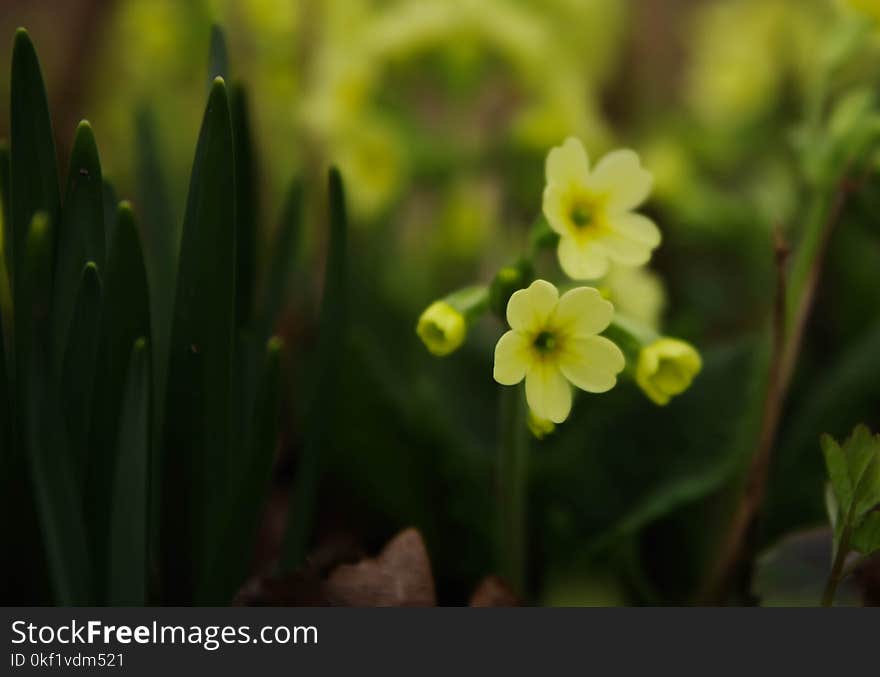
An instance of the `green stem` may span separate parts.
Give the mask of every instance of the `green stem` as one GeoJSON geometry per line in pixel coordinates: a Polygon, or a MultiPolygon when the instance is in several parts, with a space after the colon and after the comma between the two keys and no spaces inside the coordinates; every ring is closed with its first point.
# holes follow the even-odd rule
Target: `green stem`
{"type": "Polygon", "coordinates": [[[852,534],[852,525],[853,511],[851,508],[846,517],[846,521],[842,532],[840,541],[837,547],[831,571],[824,590],[821,604],[824,607],[831,607],[838,587],[843,578],[844,566],[846,559],[850,549],[850,541],[852,534]]]}
{"type": "Polygon", "coordinates": [[[522,386],[502,388],[499,400],[499,424],[497,470],[497,565],[499,573],[506,579],[516,593],[522,595],[524,590],[526,574],[525,560],[527,523],[528,442],[526,420],[526,411],[522,386]]]}

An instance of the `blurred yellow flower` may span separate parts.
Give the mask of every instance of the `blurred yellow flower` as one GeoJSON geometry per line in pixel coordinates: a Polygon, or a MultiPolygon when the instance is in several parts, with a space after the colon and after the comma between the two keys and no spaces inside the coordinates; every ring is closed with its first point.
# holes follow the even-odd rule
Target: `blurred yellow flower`
{"type": "Polygon", "coordinates": [[[666,405],[672,397],[684,392],[701,369],[702,365],[701,357],[694,347],[687,343],[677,339],[662,337],[643,347],[640,351],[635,375],[637,384],[652,401],[659,405],[666,405]]]}
{"type": "Polygon", "coordinates": [[[524,379],[528,405],[535,416],[559,424],[568,417],[572,403],[571,384],[585,391],[599,393],[609,391],[615,384],[617,375],[624,367],[625,361],[621,350],[610,340],[597,335],[610,324],[614,311],[613,305],[602,298],[597,290],[587,287],[572,289],[560,297],[555,286],[545,280],[536,280],[526,289],[521,289],[512,295],[507,306],[507,320],[511,329],[500,338],[495,348],[494,379],[502,385],[515,385],[524,379]]]}
{"type": "Polygon", "coordinates": [[[442,300],[432,303],[419,317],[416,332],[428,349],[433,355],[441,357],[450,354],[459,348],[465,340],[467,328],[467,324],[464,315],[447,302],[442,300]]]}
{"type": "Polygon", "coordinates": [[[591,169],[586,151],[578,139],[571,137],[548,153],[546,163],[546,186],[543,197],[543,212],[551,228],[559,234],[558,257],[563,271],[572,279],[595,279],[607,274],[610,259],[624,265],[636,266],[646,263],[661,240],[660,231],[650,219],[633,211],[649,194],[652,184],[652,175],[641,166],[638,155],[630,150],[616,150],[606,155],[591,169]]]}
{"type": "Polygon", "coordinates": [[[598,288],[604,297],[613,303],[616,312],[651,328],[657,331],[666,303],[666,292],[662,279],[658,274],[644,266],[632,267],[612,265],[607,274],[598,284],[598,288]]]}
{"type": "Polygon", "coordinates": [[[864,14],[876,21],[880,21],[880,0],[845,0],[846,3],[853,9],[864,14]]]}

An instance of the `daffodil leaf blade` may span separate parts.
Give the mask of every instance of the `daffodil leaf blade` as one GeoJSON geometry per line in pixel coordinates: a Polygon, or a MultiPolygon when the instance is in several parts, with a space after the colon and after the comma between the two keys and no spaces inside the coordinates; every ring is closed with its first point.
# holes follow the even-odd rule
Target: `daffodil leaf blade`
{"type": "Polygon", "coordinates": [[[98,580],[111,580],[102,575],[108,563],[107,553],[113,495],[115,460],[117,456],[118,433],[129,363],[132,357],[132,346],[139,337],[148,338],[151,334],[148,285],[142,249],[133,211],[129,203],[120,203],[112,220],[116,223],[109,252],[105,277],[103,305],[99,342],[101,368],[97,370],[94,392],[94,420],[90,437],[91,451],[87,466],[85,503],[90,519],[90,542],[98,580]]]}
{"type": "Polygon", "coordinates": [[[82,509],[81,495],[77,486],[68,446],[58,380],[53,376],[51,350],[46,332],[39,332],[39,338],[32,344],[27,365],[27,420],[26,431],[31,479],[55,602],[61,605],[86,605],[94,602],[92,591],[93,582],[82,509]]]}
{"type": "Polygon", "coordinates": [[[65,199],[57,234],[58,244],[54,280],[53,319],[53,329],[55,340],[55,353],[58,359],[62,359],[66,348],[78,281],[85,265],[90,261],[95,263],[99,270],[104,270],[105,259],[106,235],[104,225],[104,189],[100,162],[95,138],[90,125],[86,122],[81,122],[77,129],[71,154],[65,199]]]}
{"type": "Polygon", "coordinates": [[[289,283],[296,263],[301,242],[304,191],[302,181],[298,178],[291,181],[286,193],[279,223],[269,251],[267,268],[262,282],[260,294],[260,324],[259,337],[264,340],[271,334],[282,311],[289,283]]]}
{"type": "Polygon", "coordinates": [[[246,325],[251,321],[253,303],[259,216],[258,209],[259,201],[253,137],[252,133],[247,93],[243,85],[236,82],[230,89],[230,108],[235,148],[236,218],[236,320],[239,327],[246,325]]]}
{"type": "MultiPolygon", "coordinates": [[[[192,454],[189,465],[199,473],[184,476],[167,484],[177,493],[163,501],[165,547],[169,568],[165,576],[174,577],[179,588],[172,595],[175,601],[193,600],[192,582],[198,579],[209,597],[213,579],[208,564],[223,526],[215,518],[225,500],[230,449],[231,385],[235,314],[235,191],[233,138],[226,86],[220,78],[212,86],[201,128],[191,177],[182,237],[170,345],[164,425],[165,456],[192,454]],[[197,355],[198,369],[193,374],[190,363],[190,355],[197,355]],[[180,574],[180,561],[193,566],[192,570],[180,574]]],[[[182,468],[179,464],[166,465],[173,472],[182,468]]]]}
{"type": "Polygon", "coordinates": [[[253,379],[255,391],[252,397],[242,404],[246,420],[242,436],[243,443],[232,474],[235,479],[231,485],[228,527],[225,533],[225,542],[214,565],[224,567],[226,578],[222,589],[230,598],[245,579],[255,543],[260,517],[265,506],[277,444],[280,421],[280,408],[282,393],[282,341],[274,336],[266,344],[262,354],[256,355],[260,363],[256,369],[246,370],[257,372],[253,379]]]}
{"type": "Polygon", "coordinates": [[[0,143],[0,244],[0,248],[4,259],[3,263],[7,271],[12,270],[13,237],[12,230],[13,226],[11,216],[11,184],[10,151],[9,144],[4,141],[0,143]]]}
{"type": "Polygon", "coordinates": [[[319,323],[319,334],[312,399],[309,405],[309,426],[305,435],[303,455],[298,470],[291,506],[291,514],[297,517],[289,521],[283,547],[281,569],[288,571],[296,568],[302,563],[311,537],[318,481],[328,441],[336,396],[339,362],[346,338],[347,308],[347,233],[348,225],[343,181],[338,169],[332,168],[329,173],[328,188],[328,210],[329,236],[323,295],[319,323]]]}
{"type": "Polygon", "coordinates": [[[69,335],[62,361],[61,384],[71,463],[78,486],[83,487],[91,446],[88,438],[93,412],[93,401],[102,305],[102,286],[97,266],[90,261],[82,269],[71,315],[69,335]]]}
{"type": "Polygon", "coordinates": [[[121,402],[117,433],[116,452],[110,498],[110,512],[108,562],[106,566],[108,587],[106,599],[109,605],[143,606],[147,601],[148,526],[149,504],[150,451],[151,407],[149,353],[147,340],[143,337],[135,340],[132,345],[121,402]]]}
{"type": "Polygon", "coordinates": [[[227,43],[225,33],[221,26],[214,24],[211,27],[209,47],[207,79],[208,91],[210,90],[216,77],[219,77],[229,80],[229,63],[227,43]]]}
{"type": "MultiPolygon", "coordinates": [[[[48,228],[56,228],[61,204],[54,136],[40,64],[31,39],[25,29],[18,29],[14,40],[10,92],[10,219],[11,225],[7,233],[8,239],[4,246],[9,248],[16,307],[22,307],[18,302],[23,293],[24,276],[19,273],[24,264],[29,227],[34,216],[38,211],[46,213],[48,228]]],[[[54,235],[50,232],[48,236],[54,252],[54,235]]],[[[50,280],[53,272],[51,268],[44,273],[50,280]]],[[[43,286],[43,280],[34,282],[43,286]]]]}

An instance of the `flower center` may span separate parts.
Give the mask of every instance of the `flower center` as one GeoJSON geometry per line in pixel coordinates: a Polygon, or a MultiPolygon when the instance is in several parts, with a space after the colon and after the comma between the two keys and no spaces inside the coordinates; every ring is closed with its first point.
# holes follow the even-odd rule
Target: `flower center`
{"type": "Polygon", "coordinates": [[[554,351],[558,345],[557,339],[554,333],[546,331],[542,331],[535,337],[533,344],[538,351],[545,354],[554,351]]]}
{"type": "Polygon", "coordinates": [[[571,210],[570,215],[571,220],[577,229],[583,229],[588,227],[594,223],[594,211],[591,205],[585,202],[577,202],[571,210]]]}

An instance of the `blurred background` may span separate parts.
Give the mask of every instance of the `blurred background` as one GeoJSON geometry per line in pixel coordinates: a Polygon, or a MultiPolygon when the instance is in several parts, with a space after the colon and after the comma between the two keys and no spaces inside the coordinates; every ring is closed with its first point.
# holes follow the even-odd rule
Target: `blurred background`
{"type": "MultiPolygon", "coordinates": [[[[818,69],[819,44],[848,8],[832,0],[84,0],[59,3],[5,0],[0,11],[0,32],[10,43],[16,26],[27,26],[41,55],[63,172],[77,122],[87,117],[95,130],[106,178],[137,208],[145,179],[139,160],[145,132],[166,173],[169,215],[179,226],[203,103],[211,25],[218,22],[227,33],[232,75],[247,86],[255,129],[264,240],[269,241],[291,179],[321,177],[328,163],[338,163],[346,180],[351,213],[352,323],[334,415],[338,417],[320,493],[318,544],[341,543],[371,554],[403,527],[418,526],[426,540],[441,604],[463,604],[480,578],[492,572],[493,470],[497,388],[492,379],[491,353],[502,327],[488,318],[472,331],[465,348],[442,361],[429,355],[414,333],[415,319],[431,301],[468,282],[484,282],[519,253],[540,210],[545,153],[570,134],[582,139],[593,159],[616,147],[634,148],[656,180],[647,210],[660,226],[665,238],[649,269],[613,271],[607,283],[616,306],[698,346],[706,366],[690,391],[665,408],[654,407],[632,384],[623,383],[607,395],[580,397],[570,420],[549,437],[532,443],[529,532],[529,599],[544,604],[641,604],[682,602],[691,596],[731,507],[727,485],[743,460],[733,438],[749,391],[749,360],[773,299],[773,227],[796,229],[805,197],[794,148],[818,69]]],[[[768,547],[793,529],[824,523],[824,468],[817,440],[821,431],[843,436],[858,421],[880,426],[880,234],[870,203],[834,235],[771,469],[770,496],[760,524],[759,547],[768,547]]],[[[316,229],[307,228],[281,331],[296,356],[314,344],[314,313],[324,251],[316,229]]],[[[296,466],[305,364],[294,360],[275,483],[281,498],[296,466]]],[[[872,37],[845,77],[877,85],[880,41],[872,37]]],[[[255,571],[272,558],[283,517],[271,498],[255,571]]],[[[8,129],[8,107],[0,107],[0,129],[8,129]]],[[[0,73],[8,91],[8,64],[0,73]]]]}

